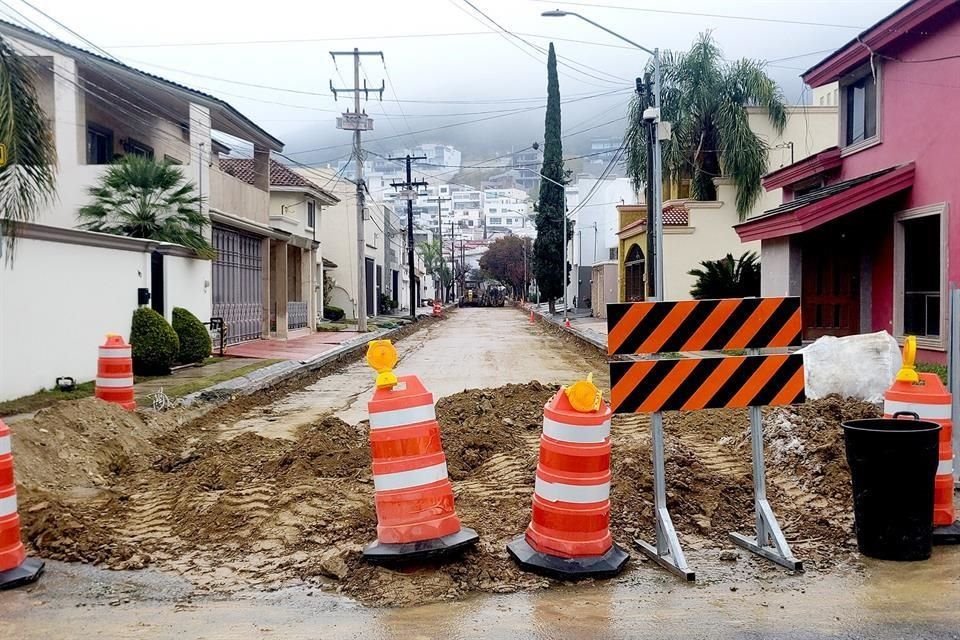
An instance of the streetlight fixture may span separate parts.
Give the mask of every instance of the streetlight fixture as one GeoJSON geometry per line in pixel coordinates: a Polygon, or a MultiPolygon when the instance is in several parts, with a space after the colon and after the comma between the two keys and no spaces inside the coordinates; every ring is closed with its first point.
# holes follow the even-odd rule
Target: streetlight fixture
{"type": "Polygon", "coordinates": [[[654,76],[653,85],[654,107],[644,110],[643,119],[652,124],[653,164],[653,178],[651,188],[651,198],[652,202],[648,203],[649,226],[654,239],[654,295],[650,297],[655,301],[663,301],[663,270],[662,247],[663,234],[662,215],[662,163],[660,138],[657,125],[660,121],[661,93],[661,60],[658,48],[649,49],[575,12],[559,10],[542,11],[542,17],[557,17],[574,16],[631,45],[651,55],[654,63],[654,76]]]}
{"type": "MultiPolygon", "coordinates": [[[[651,300],[660,301],[664,300],[662,248],[663,231],[662,220],[662,165],[660,137],[661,77],[661,64],[659,49],[649,49],[575,12],[554,10],[541,13],[545,17],[555,17],[574,16],[631,45],[651,55],[654,63],[654,79],[653,84],[654,106],[643,111],[643,120],[649,125],[653,152],[651,196],[652,202],[648,203],[649,232],[653,233],[654,294],[651,300]]],[[[689,571],[666,504],[664,435],[661,411],[651,414],[652,449],[654,484],[655,546],[640,541],[641,551],[650,558],[670,570],[689,579],[693,574],[689,571]]]]}

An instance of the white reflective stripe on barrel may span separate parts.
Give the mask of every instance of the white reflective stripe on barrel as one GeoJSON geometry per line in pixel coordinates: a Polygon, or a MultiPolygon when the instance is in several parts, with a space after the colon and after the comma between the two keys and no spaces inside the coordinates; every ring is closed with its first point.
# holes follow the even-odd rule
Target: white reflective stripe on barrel
{"type": "Polygon", "coordinates": [[[0,517],[4,517],[16,514],[17,512],[17,498],[15,493],[14,495],[4,498],[0,498],[0,517]]]}
{"type": "Polygon", "coordinates": [[[573,485],[558,483],[551,483],[537,476],[535,482],[535,493],[541,498],[550,502],[590,503],[601,502],[609,499],[610,482],[594,485],[573,485]]]}
{"type": "Polygon", "coordinates": [[[101,347],[99,350],[99,357],[104,358],[131,358],[132,354],[132,350],[131,347],[115,348],[105,348],[101,347]]]}
{"type": "Polygon", "coordinates": [[[428,404],[405,409],[370,413],[370,425],[371,429],[379,429],[410,425],[423,422],[431,421],[436,419],[434,404],[428,404]]]}
{"type": "Polygon", "coordinates": [[[413,470],[386,474],[374,475],[374,486],[376,491],[384,491],[416,487],[447,479],[447,467],[445,462],[439,464],[413,470]]]}
{"type": "Polygon", "coordinates": [[[912,403],[890,400],[884,400],[884,413],[891,416],[896,413],[903,411],[916,413],[921,419],[948,420],[951,418],[951,404],[926,404],[912,403]]]}
{"type": "Polygon", "coordinates": [[[611,424],[609,420],[599,425],[583,426],[565,424],[551,419],[545,416],[543,420],[543,434],[557,441],[576,443],[602,443],[609,437],[611,424]]]}
{"type": "Polygon", "coordinates": [[[11,440],[9,434],[4,436],[0,436],[0,455],[6,455],[11,453],[11,440]]]}
{"type": "Polygon", "coordinates": [[[119,388],[132,387],[134,383],[133,377],[121,378],[98,378],[96,380],[96,386],[104,388],[119,388]]]}
{"type": "Polygon", "coordinates": [[[952,458],[947,460],[941,460],[938,465],[937,475],[952,475],[953,471],[952,458]]]}

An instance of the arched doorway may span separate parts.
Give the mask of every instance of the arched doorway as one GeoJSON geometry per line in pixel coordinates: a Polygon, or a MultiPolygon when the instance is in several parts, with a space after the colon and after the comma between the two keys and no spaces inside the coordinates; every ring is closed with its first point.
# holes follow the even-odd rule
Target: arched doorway
{"type": "Polygon", "coordinates": [[[644,276],[645,272],[645,258],[643,252],[637,244],[633,244],[629,250],[625,259],[625,302],[632,302],[643,301],[645,298],[644,276]]]}

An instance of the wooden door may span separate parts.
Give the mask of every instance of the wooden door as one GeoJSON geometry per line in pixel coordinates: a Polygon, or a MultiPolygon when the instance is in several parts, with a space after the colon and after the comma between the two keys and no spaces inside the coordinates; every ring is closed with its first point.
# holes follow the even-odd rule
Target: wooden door
{"type": "Polygon", "coordinates": [[[854,235],[845,229],[828,229],[807,234],[802,249],[802,296],[804,329],[802,337],[806,340],[813,340],[825,335],[844,336],[860,333],[860,299],[859,276],[861,256],[860,247],[854,235]]]}

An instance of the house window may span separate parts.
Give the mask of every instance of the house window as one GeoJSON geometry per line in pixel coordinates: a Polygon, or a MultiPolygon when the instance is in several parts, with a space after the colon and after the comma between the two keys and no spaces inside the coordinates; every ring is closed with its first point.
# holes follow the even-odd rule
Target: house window
{"type": "Polygon", "coordinates": [[[154,158],[154,152],[153,148],[132,138],[122,141],[122,146],[126,154],[150,158],[154,158]]]}
{"type": "Polygon", "coordinates": [[[895,275],[894,318],[895,333],[899,336],[916,335],[920,346],[930,348],[943,348],[946,329],[945,315],[946,283],[946,205],[941,204],[898,213],[896,217],[894,244],[895,275]]]}
{"type": "Polygon", "coordinates": [[[930,215],[902,221],[904,250],[903,277],[904,286],[903,309],[903,326],[905,335],[940,337],[941,290],[940,224],[940,215],[930,215]]]}
{"type": "Polygon", "coordinates": [[[164,154],[164,162],[171,165],[182,165],[182,162],[178,159],[167,154],[164,154]]]}
{"type": "Polygon", "coordinates": [[[492,217],[487,221],[491,225],[501,225],[502,223],[502,219],[497,217],[492,217]]]}
{"type": "Polygon", "coordinates": [[[306,226],[311,229],[315,228],[316,209],[314,201],[308,201],[306,205],[307,207],[307,222],[306,226]]]}
{"type": "Polygon", "coordinates": [[[113,134],[111,130],[106,128],[91,124],[87,124],[87,164],[96,165],[109,164],[113,159],[113,134]]]}
{"type": "Polygon", "coordinates": [[[876,77],[871,69],[867,69],[864,75],[843,86],[844,134],[844,141],[846,147],[876,137],[878,130],[878,97],[876,77]]]}

